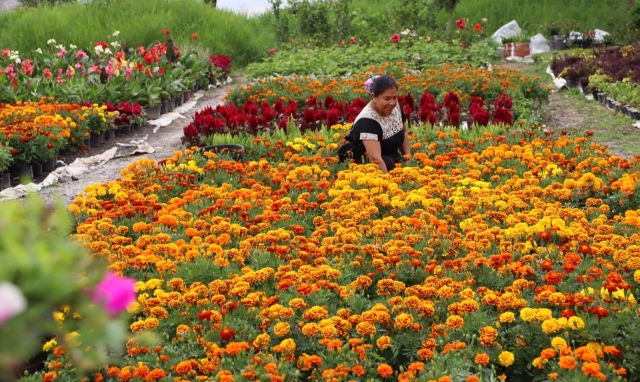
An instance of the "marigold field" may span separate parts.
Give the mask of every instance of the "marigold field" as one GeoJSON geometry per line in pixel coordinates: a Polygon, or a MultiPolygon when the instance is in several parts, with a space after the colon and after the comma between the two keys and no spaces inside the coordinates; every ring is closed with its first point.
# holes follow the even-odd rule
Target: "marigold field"
{"type": "MultiPolygon", "coordinates": [[[[134,334],[156,334],[151,340],[129,340],[125,359],[104,367],[91,379],[108,381],[195,380],[237,381],[346,380],[452,381],[529,380],[638,380],[638,306],[635,298],[640,282],[640,204],[638,200],[638,161],[612,156],[587,135],[547,131],[539,127],[502,129],[490,127],[482,133],[419,126],[411,129],[413,159],[385,175],[374,165],[336,164],[335,149],[346,130],[340,125],[324,134],[299,137],[295,143],[256,137],[255,147],[269,154],[255,160],[249,151],[244,161],[233,161],[226,155],[187,150],[159,164],[145,159],[126,168],[118,181],[88,187],[69,208],[78,220],[73,237],[110,262],[110,270],[135,278],[138,299],[129,310],[134,315],[130,328],[134,334]]],[[[64,378],[71,368],[62,349],[51,345],[46,379],[64,378]]]]}

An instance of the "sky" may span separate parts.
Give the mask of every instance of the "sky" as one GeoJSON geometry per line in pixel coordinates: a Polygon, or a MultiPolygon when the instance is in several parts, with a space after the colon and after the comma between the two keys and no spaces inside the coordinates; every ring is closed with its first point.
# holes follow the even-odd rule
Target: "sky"
{"type": "MultiPolygon", "coordinates": [[[[271,8],[271,4],[266,0],[218,0],[217,6],[221,8],[225,8],[240,11],[246,11],[250,13],[259,13],[271,8]]],[[[286,5],[286,0],[282,2],[286,5]]]]}

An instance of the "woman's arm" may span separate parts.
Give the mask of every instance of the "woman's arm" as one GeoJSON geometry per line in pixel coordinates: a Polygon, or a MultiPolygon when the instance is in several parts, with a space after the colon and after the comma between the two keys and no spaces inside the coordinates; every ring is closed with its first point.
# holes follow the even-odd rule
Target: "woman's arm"
{"type": "Polygon", "coordinates": [[[379,141],[367,140],[362,140],[366,150],[369,158],[372,163],[377,163],[381,171],[386,174],[388,170],[384,161],[381,155],[381,146],[379,141]]]}
{"type": "Polygon", "coordinates": [[[404,132],[404,140],[400,148],[403,155],[411,155],[410,146],[410,142],[407,129],[405,127],[404,132]]]}

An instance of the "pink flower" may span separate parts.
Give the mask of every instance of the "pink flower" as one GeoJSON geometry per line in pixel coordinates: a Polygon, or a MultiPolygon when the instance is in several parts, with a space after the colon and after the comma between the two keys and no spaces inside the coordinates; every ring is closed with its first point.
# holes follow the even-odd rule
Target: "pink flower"
{"type": "Polygon", "coordinates": [[[393,43],[397,43],[401,41],[401,39],[400,35],[396,33],[397,34],[392,35],[390,39],[391,42],[393,43]]]}
{"type": "Polygon", "coordinates": [[[63,48],[61,48],[56,54],[57,57],[64,57],[62,56],[66,55],[67,51],[63,48]]]}
{"type": "Polygon", "coordinates": [[[52,77],[52,74],[49,68],[44,68],[43,71],[43,75],[47,81],[48,80],[52,77]]]}
{"type": "Polygon", "coordinates": [[[88,56],[87,55],[84,51],[83,51],[81,50],[77,52],[75,56],[76,59],[80,59],[88,56]]]}
{"type": "Polygon", "coordinates": [[[345,42],[343,39],[339,44],[340,47],[344,47],[345,43],[345,42]]]}
{"type": "Polygon", "coordinates": [[[11,318],[19,314],[25,310],[27,305],[27,301],[19,288],[13,284],[8,282],[0,283],[0,327],[11,318]]]}
{"type": "Polygon", "coordinates": [[[269,50],[269,54],[271,55],[274,55],[275,54],[277,50],[274,48],[273,48],[269,50]]]}
{"type": "Polygon", "coordinates": [[[462,19],[458,19],[457,21],[456,19],[456,24],[459,29],[464,29],[465,25],[466,25],[465,21],[462,19]]]}
{"type": "Polygon", "coordinates": [[[354,36],[353,35],[350,39],[350,43],[351,45],[355,45],[356,43],[356,37],[354,36]]]}
{"type": "Polygon", "coordinates": [[[120,277],[112,272],[108,272],[103,280],[97,285],[94,293],[93,300],[96,303],[103,303],[107,312],[111,314],[117,314],[126,310],[127,306],[136,300],[136,294],[134,289],[135,281],[134,279],[120,277]]]}
{"type": "Polygon", "coordinates": [[[487,18],[483,18],[480,20],[484,23],[488,22],[487,21],[487,18]]]}

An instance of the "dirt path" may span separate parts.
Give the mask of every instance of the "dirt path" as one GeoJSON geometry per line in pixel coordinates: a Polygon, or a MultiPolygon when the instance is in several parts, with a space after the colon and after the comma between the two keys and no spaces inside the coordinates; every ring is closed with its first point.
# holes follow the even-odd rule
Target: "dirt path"
{"type": "MultiPolygon", "coordinates": [[[[640,130],[632,125],[635,121],[620,114],[611,111],[597,101],[589,101],[577,89],[569,90],[565,89],[560,91],[553,91],[549,98],[549,103],[545,108],[543,115],[547,127],[554,130],[573,129],[583,132],[593,129],[595,141],[608,146],[609,151],[614,155],[629,158],[640,154],[640,130]]],[[[542,70],[539,65],[510,62],[502,62],[500,66],[518,70],[531,76],[538,76],[543,80],[553,85],[551,77],[542,70]]]]}
{"type": "MultiPolygon", "coordinates": [[[[84,188],[88,185],[116,180],[120,177],[120,172],[130,164],[143,158],[158,160],[171,156],[173,152],[184,148],[181,144],[181,139],[183,135],[183,127],[191,121],[196,111],[208,106],[215,106],[221,103],[223,97],[227,91],[227,87],[223,87],[205,91],[203,96],[197,100],[196,106],[183,114],[185,118],[180,118],[173,121],[168,126],[160,127],[154,134],[155,126],[147,125],[124,139],[117,141],[122,143],[139,142],[143,140],[156,150],[151,154],[135,155],[113,159],[91,172],[84,174],[79,180],[61,183],[42,189],[39,195],[45,202],[60,199],[68,206],[84,188]]],[[[92,149],[88,156],[98,155],[111,147],[103,146],[98,150],[92,149]]],[[[238,76],[234,80],[231,86],[239,86],[245,82],[244,77],[238,76]]],[[[133,151],[134,147],[119,147],[116,155],[133,151]]]]}

